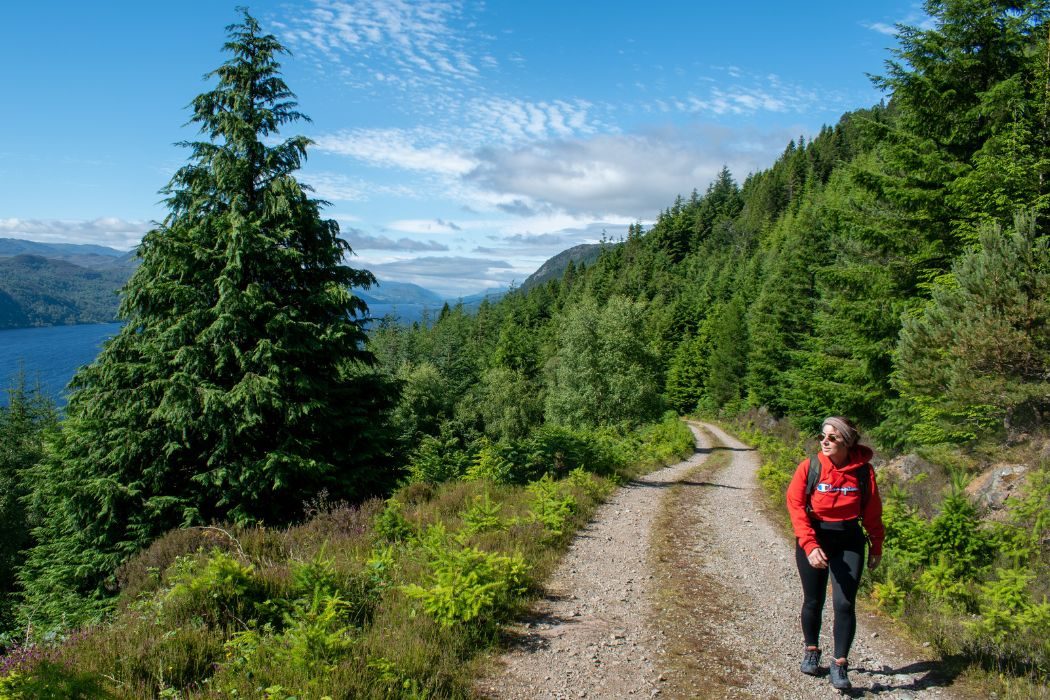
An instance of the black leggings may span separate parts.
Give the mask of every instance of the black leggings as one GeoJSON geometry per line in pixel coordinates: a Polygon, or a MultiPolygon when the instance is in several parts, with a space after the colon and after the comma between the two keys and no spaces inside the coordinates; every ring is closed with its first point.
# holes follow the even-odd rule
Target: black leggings
{"type": "Polygon", "coordinates": [[[820,569],[811,566],[805,553],[796,541],[796,561],[803,589],[803,603],[801,613],[801,624],[806,646],[819,646],[819,636],[829,574],[832,579],[834,618],[834,646],[836,659],[847,657],[855,635],[856,625],[855,603],[864,562],[865,537],[859,526],[842,531],[817,530],[817,540],[828,560],[828,568],[820,569]]]}

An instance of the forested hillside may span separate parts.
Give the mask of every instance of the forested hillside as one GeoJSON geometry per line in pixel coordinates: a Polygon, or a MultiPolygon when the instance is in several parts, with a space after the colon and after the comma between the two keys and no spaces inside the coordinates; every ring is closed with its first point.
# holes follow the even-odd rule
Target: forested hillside
{"type": "Polygon", "coordinates": [[[134,269],[134,259],[124,255],[105,255],[89,252],[92,247],[84,246],[87,251],[77,251],[78,246],[67,246],[64,250],[42,245],[33,246],[31,242],[6,239],[0,253],[0,329],[8,328],[109,322],[116,319],[118,304],[118,292],[134,269]]]}
{"type": "Polygon", "coordinates": [[[938,24],[933,29],[901,28],[900,46],[877,83],[887,90],[889,102],[847,114],[812,138],[790,142],[772,167],[738,182],[727,169],[704,191],[675,199],[649,230],[638,224],[583,271],[570,266],[562,278],[518,293],[471,316],[454,309],[430,328],[385,326],[372,337],[372,348],[405,385],[395,422],[406,442],[421,441],[410,464],[423,466],[476,444],[510,455],[537,423],[586,429],[651,420],[665,408],[743,422],[760,410],[786,444],[751,433],[769,460],[762,477],[780,502],[786,482],[824,416],[838,414],[855,417],[885,455],[908,451],[922,469],[891,469],[882,476],[889,530],[886,563],[875,575],[871,594],[887,613],[902,616],[945,652],[1013,673],[1045,675],[1050,656],[1048,435],[1045,422],[1050,404],[1050,258],[1047,211],[1050,165],[1050,49],[1046,4],[973,2],[927,3],[938,24]],[[974,500],[975,488],[1002,473],[1024,475],[1013,498],[974,500]]]}
{"type": "Polygon", "coordinates": [[[337,229],[292,177],[309,143],[300,136],[278,142],[270,134],[300,117],[276,67],[283,48],[248,15],[231,29],[229,60],[213,74],[219,86],[193,101],[203,138],[166,191],[171,215],[143,241],[140,266],[121,303],[125,329],[77,379],[68,414],[61,422],[20,393],[0,428],[11,433],[0,474],[21,497],[4,501],[3,523],[33,536],[2,555],[19,574],[4,592],[18,605],[8,629],[60,636],[80,624],[88,630],[40,657],[19,656],[1,682],[27,693],[69,682],[124,697],[282,694],[421,697],[466,695],[464,662],[498,639],[497,628],[533,592],[573,530],[618,479],[691,449],[673,413],[700,413],[753,429],[748,417],[770,414],[777,438],[752,433],[768,460],[760,475],[777,494],[824,415],[852,416],[885,454],[908,450],[932,466],[923,474],[885,479],[887,555],[870,591],[887,615],[902,615],[957,664],[1003,673],[1005,687],[1045,687],[1050,661],[1050,484],[1045,419],[1050,408],[1050,256],[1046,210],[1050,191],[1050,2],[928,1],[933,28],[901,27],[898,50],[881,78],[888,102],[847,114],[815,136],[790,142],[772,167],[738,181],[727,168],[703,191],[675,198],[650,228],[635,224],[591,263],[477,309],[445,308],[432,324],[377,323],[366,340],[359,321],[366,308],[347,288],[368,286],[370,274],[344,267],[337,229]],[[1024,484],[991,521],[964,490],[977,474],[1006,459],[1023,463],[1024,484]]]}

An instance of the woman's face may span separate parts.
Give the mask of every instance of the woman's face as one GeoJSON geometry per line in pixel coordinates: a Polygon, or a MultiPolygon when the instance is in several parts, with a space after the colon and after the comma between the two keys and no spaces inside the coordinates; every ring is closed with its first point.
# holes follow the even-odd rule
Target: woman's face
{"type": "Polygon", "coordinates": [[[844,438],[833,426],[826,424],[822,428],[822,433],[820,437],[820,444],[821,450],[833,463],[840,464],[846,460],[849,450],[844,438]]]}

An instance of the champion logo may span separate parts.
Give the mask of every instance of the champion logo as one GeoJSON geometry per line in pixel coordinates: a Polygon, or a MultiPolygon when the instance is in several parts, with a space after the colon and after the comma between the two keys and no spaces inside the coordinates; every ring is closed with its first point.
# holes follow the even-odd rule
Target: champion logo
{"type": "Polygon", "coordinates": [[[847,493],[859,491],[859,488],[850,486],[841,486],[837,487],[827,483],[818,483],[816,487],[816,491],[822,493],[836,492],[847,493]]]}

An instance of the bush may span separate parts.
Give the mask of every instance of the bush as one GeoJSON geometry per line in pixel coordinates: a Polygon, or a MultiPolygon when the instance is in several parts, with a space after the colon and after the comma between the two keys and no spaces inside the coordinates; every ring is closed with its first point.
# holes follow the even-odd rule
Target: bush
{"type": "Polygon", "coordinates": [[[172,530],[155,541],[148,547],[129,559],[116,570],[117,581],[125,602],[136,599],[140,594],[158,589],[161,584],[161,574],[179,559],[209,551],[235,552],[240,546],[227,530],[216,527],[194,527],[172,530]]]}
{"type": "Polygon", "coordinates": [[[485,628],[503,618],[513,610],[526,591],[528,566],[520,555],[506,556],[452,543],[440,528],[432,528],[427,534],[425,548],[431,560],[427,586],[412,584],[402,587],[403,592],[410,598],[420,601],[425,612],[442,627],[448,628],[459,623],[474,623],[485,628]]]}
{"type": "Polygon", "coordinates": [[[464,478],[468,480],[487,480],[497,484],[505,484],[514,483],[520,479],[520,466],[524,461],[511,444],[502,443],[492,443],[486,439],[481,442],[480,447],[471,464],[467,469],[464,478]]]}
{"type": "Polygon", "coordinates": [[[461,536],[468,537],[478,533],[504,529],[507,524],[498,517],[503,507],[500,503],[492,501],[487,492],[481,496],[476,496],[470,509],[463,513],[462,518],[464,526],[461,536]]]}
{"type": "Polygon", "coordinates": [[[397,498],[389,498],[385,507],[374,519],[374,534],[381,540],[392,542],[404,541],[414,536],[415,529],[404,516],[404,506],[397,498]]]}
{"type": "Polygon", "coordinates": [[[215,550],[203,561],[198,557],[183,557],[171,567],[171,588],[157,600],[157,610],[162,620],[171,625],[200,623],[210,627],[230,629],[243,625],[243,620],[253,617],[256,606],[266,600],[266,591],[252,564],[242,563],[225,552],[215,550]]]}
{"type": "Polygon", "coordinates": [[[577,503],[573,495],[563,493],[558,483],[552,480],[548,474],[528,486],[527,490],[532,494],[533,500],[530,508],[529,519],[535,522],[542,523],[549,536],[553,538],[559,538],[565,534],[567,524],[577,508],[577,503]]]}
{"type": "Polygon", "coordinates": [[[409,482],[442,483],[462,476],[470,464],[470,455],[460,446],[459,441],[450,431],[443,429],[441,436],[423,436],[417,448],[412,452],[407,469],[409,482]]]}

